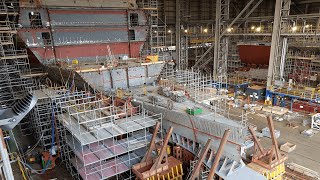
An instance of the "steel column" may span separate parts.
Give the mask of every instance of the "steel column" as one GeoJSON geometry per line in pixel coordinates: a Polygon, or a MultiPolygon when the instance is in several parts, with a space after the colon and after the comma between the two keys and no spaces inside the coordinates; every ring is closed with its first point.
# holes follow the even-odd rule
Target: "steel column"
{"type": "Polygon", "coordinates": [[[280,36],[282,35],[287,32],[288,32],[287,26],[282,27],[288,20],[289,19],[284,19],[284,17],[289,17],[290,8],[291,0],[276,0],[275,11],[273,26],[271,46],[269,64],[267,82],[267,88],[268,90],[272,90],[273,81],[277,80],[281,80],[281,79],[280,75],[284,72],[282,72],[280,63],[283,52],[284,54],[287,52],[282,51],[283,46],[282,48],[283,38],[280,36]]]}
{"type": "MultiPolygon", "coordinates": [[[[216,5],[216,16],[215,31],[215,35],[214,52],[214,59],[213,72],[213,76],[215,80],[217,76],[218,62],[218,54],[219,50],[220,36],[220,25],[221,7],[221,0],[217,0],[216,5]]],[[[200,61],[202,57],[204,57],[206,53],[205,51],[205,54],[197,61],[200,61]]],[[[210,48],[207,50],[210,51],[210,48]]]]}
{"type": "Polygon", "coordinates": [[[180,0],[176,0],[176,26],[175,24],[176,30],[176,54],[177,52],[176,63],[179,65],[177,66],[180,70],[181,62],[180,58],[181,56],[181,46],[180,42],[181,36],[181,18],[180,20],[181,16],[180,5],[180,0]]]}
{"type": "Polygon", "coordinates": [[[281,6],[282,0],[276,0],[275,8],[275,12],[273,24],[273,28],[271,45],[270,54],[269,64],[267,82],[267,89],[271,91],[271,87],[273,79],[273,74],[274,64],[276,60],[277,56],[277,43],[280,35],[281,13],[281,6]]]}
{"type": "Polygon", "coordinates": [[[288,47],[288,38],[286,37],[284,37],[282,43],[283,43],[282,46],[281,55],[280,70],[280,78],[283,79],[284,77],[285,62],[286,60],[286,54],[288,47]]]}

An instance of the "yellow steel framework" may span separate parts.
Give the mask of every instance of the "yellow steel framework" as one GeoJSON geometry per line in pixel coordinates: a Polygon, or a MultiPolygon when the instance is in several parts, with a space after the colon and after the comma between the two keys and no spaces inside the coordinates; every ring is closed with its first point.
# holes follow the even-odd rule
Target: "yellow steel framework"
{"type": "Polygon", "coordinates": [[[314,99],[319,97],[320,95],[320,88],[316,88],[303,86],[296,85],[293,85],[289,86],[285,86],[281,88],[279,88],[274,92],[284,93],[282,94],[287,94],[295,96],[302,98],[309,99],[314,99]]]}
{"type": "Polygon", "coordinates": [[[181,163],[177,165],[172,167],[169,171],[163,174],[157,175],[156,175],[146,179],[149,180],[182,180],[183,172],[182,164],[181,163]]]}
{"type": "Polygon", "coordinates": [[[261,174],[267,178],[265,179],[272,180],[282,180],[283,175],[285,172],[285,167],[284,163],[282,163],[270,170],[257,165],[258,164],[252,163],[251,163],[247,166],[253,169],[261,174]]]}

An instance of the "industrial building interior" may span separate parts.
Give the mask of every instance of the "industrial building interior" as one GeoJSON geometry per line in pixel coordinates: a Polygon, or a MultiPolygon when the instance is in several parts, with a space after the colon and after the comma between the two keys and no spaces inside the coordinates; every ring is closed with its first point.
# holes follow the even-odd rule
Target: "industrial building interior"
{"type": "Polygon", "coordinates": [[[1,179],[12,180],[46,179],[51,180],[98,180],[102,179],[177,180],[213,179],[220,180],[313,180],[320,179],[320,57],[320,0],[71,0],[0,0],[0,175],[1,179]]]}

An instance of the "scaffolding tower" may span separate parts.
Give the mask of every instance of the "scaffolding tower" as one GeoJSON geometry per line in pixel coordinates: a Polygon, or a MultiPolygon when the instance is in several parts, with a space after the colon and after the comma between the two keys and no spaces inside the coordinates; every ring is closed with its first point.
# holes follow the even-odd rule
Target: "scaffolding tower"
{"type": "Polygon", "coordinates": [[[161,1],[157,0],[141,0],[138,4],[139,7],[145,10],[148,16],[149,33],[147,39],[147,43],[149,44],[145,45],[145,50],[149,51],[151,51],[146,53],[149,55],[159,55],[161,60],[162,54],[161,54],[166,48],[166,26],[165,21],[164,21],[160,18],[161,16],[160,14],[164,7],[163,8],[164,4],[161,1]]]}
{"type": "Polygon", "coordinates": [[[319,60],[320,58],[319,54],[315,51],[310,50],[312,51],[289,51],[287,54],[285,68],[285,74],[287,79],[292,79],[294,84],[299,85],[297,84],[302,85],[310,87],[313,87],[317,88],[317,86],[320,82],[319,74],[318,76],[320,69],[320,64],[319,60]]]}
{"type": "Polygon", "coordinates": [[[227,99],[226,90],[213,80],[212,76],[207,75],[200,72],[188,71],[176,70],[178,71],[170,70],[166,71],[166,76],[162,77],[162,81],[160,82],[160,86],[165,86],[169,87],[173,86],[173,89],[185,92],[186,96],[191,100],[196,103],[201,104],[206,106],[214,112],[214,116],[217,113],[223,115],[227,115],[226,106],[227,108],[227,99]]]}
{"type": "MultiPolygon", "coordinates": [[[[61,124],[55,120],[55,112],[57,108],[54,102],[54,98],[61,96],[61,94],[64,94],[68,91],[64,88],[60,87],[49,87],[33,91],[38,95],[38,100],[36,106],[30,111],[28,122],[30,123],[31,127],[33,133],[32,134],[37,141],[39,141],[39,146],[45,151],[50,150],[52,145],[52,121],[54,121],[56,134],[57,134],[60,142],[62,141],[61,137],[61,133],[63,133],[63,130],[61,124]]],[[[56,140],[54,146],[58,144],[56,140]]]]}
{"type": "MultiPolygon", "coordinates": [[[[62,124],[65,129],[63,137],[66,143],[62,150],[62,156],[68,168],[74,178],[87,180],[104,179],[114,177],[118,179],[132,179],[134,175],[131,171],[131,167],[136,163],[140,162],[146,151],[146,148],[152,136],[153,126],[158,122],[162,123],[162,115],[150,112],[140,107],[134,107],[128,102],[120,106],[115,106],[114,103],[110,103],[110,99],[104,99],[88,93],[84,94],[71,94],[57,98],[53,101],[59,106],[58,119],[62,124]]],[[[162,132],[161,128],[158,133],[162,132]]]]}
{"type": "Polygon", "coordinates": [[[19,1],[12,1],[2,0],[0,3],[0,55],[1,53],[0,62],[0,104],[4,107],[10,107],[13,101],[21,98],[29,91],[32,86],[32,81],[30,77],[27,76],[30,74],[30,67],[27,52],[25,49],[16,49],[16,36],[17,32],[15,19],[18,14],[19,1]]]}

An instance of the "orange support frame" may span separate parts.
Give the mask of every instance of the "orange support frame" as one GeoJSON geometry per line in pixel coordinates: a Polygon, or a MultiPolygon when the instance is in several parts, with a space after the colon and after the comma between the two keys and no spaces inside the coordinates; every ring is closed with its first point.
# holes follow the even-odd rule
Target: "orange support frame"
{"type": "Polygon", "coordinates": [[[274,126],[272,118],[268,115],[267,119],[271,137],[272,142],[272,146],[269,150],[265,150],[260,143],[257,138],[252,128],[250,127],[249,126],[249,131],[251,134],[253,138],[254,144],[254,153],[252,158],[252,162],[258,165],[267,169],[271,169],[277,166],[287,160],[287,155],[282,153],[280,153],[277,140],[275,136],[274,126]]]}
{"type": "MultiPolygon", "coordinates": [[[[157,158],[153,160],[148,160],[151,159],[151,155],[152,149],[155,149],[155,142],[156,130],[154,133],[152,139],[151,145],[144,159],[141,163],[137,164],[132,167],[132,170],[137,177],[137,178],[142,180],[152,178],[152,177],[160,175],[164,177],[168,175],[168,172],[170,175],[170,168],[171,168],[180,164],[183,164],[178,160],[173,157],[169,157],[168,159],[166,151],[167,149],[167,145],[171,136],[173,129],[174,128],[170,127],[164,140],[163,143],[162,147],[159,154],[157,158]]],[[[159,125],[157,124],[156,128],[160,128],[160,123],[159,125]]]]}

